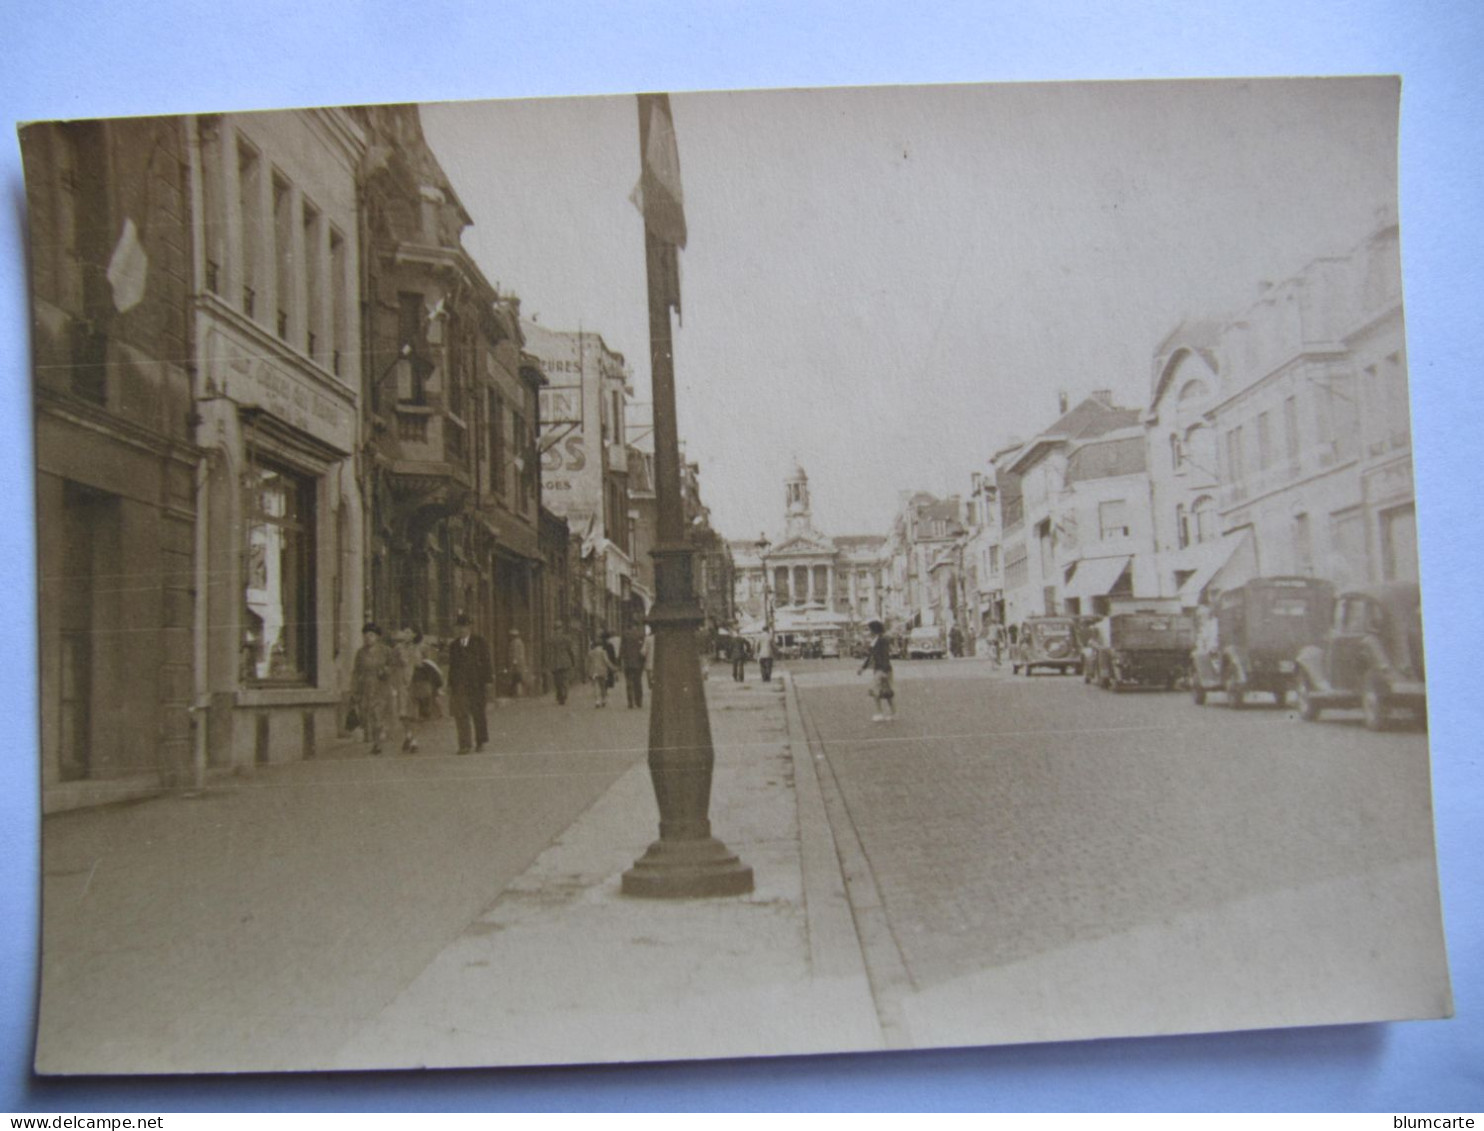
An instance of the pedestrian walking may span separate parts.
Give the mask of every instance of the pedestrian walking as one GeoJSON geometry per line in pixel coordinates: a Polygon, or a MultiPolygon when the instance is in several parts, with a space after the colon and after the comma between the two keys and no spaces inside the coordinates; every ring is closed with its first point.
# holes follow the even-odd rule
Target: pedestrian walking
{"type": "Polygon", "coordinates": [[[394,673],[395,659],[393,651],[384,642],[381,628],[373,622],[363,626],[363,643],[354,657],[352,680],[353,693],[366,740],[370,742],[372,754],[379,755],[396,714],[394,673]]]}
{"type": "Polygon", "coordinates": [[[734,635],[731,639],[732,674],[734,681],[745,682],[745,672],[749,649],[749,645],[745,638],[739,635],[734,635]]]}
{"type": "Polygon", "coordinates": [[[420,657],[414,667],[410,682],[410,688],[419,723],[444,717],[440,693],[445,683],[443,672],[434,657],[437,652],[436,641],[425,639],[419,643],[420,657]]]}
{"type": "Polygon", "coordinates": [[[549,664],[557,705],[565,705],[567,700],[569,681],[577,662],[571,637],[566,631],[564,626],[560,626],[552,639],[548,650],[549,664]]]}
{"type": "Polygon", "coordinates": [[[610,664],[610,671],[607,682],[607,690],[615,689],[618,673],[620,669],[619,656],[621,644],[620,635],[616,632],[608,632],[603,639],[603,645],[610,664]]]}
{"type": "Polygon", "coordinates": [[[771,630],[765,630],[759,640],[756,652],[760,667],[761,678],[763,682],[771,682],[771,677],[773,665],[773,646],[771,630]]]}
{"type": "Polygon", "coordinates": [[[872,672],[872,682],[868,694],[876,704],[876,711],[872,718],[874,722],[891,721],[895,719],[894,693],[890,647],[883,624],[877,620],[871,620],[867,626],[871,638],[866,657],[859,673],[872,672]]]}
{"type": "MultiPolygon", "coordinates": [[[[655,638],[651,630],[646,625],[643,646],[645,681],[652,692],[654,684],[654,664],[655,638]]],[[[705,670],[707,666],[703,660],[703,678],[705,678],[705,670]]]]}
{"type": "Polygon", "coordinates": [[[623,634],[620,643],[619,657],[625,683],[627,706],[631,708],[643,708],[644,637],[642,629],[637,625],[631,624],[623,634]]]}
{"type": "Polygon", "coordinates": [[[587,675],[593,684],[595,692],[595,708],[601,708],[606,706],[608,688],[617,666],[610,657],[606,642],[600,639],[595,639],[587,655],[587,675]]]}
{"type": "Polygon", "coordinates": [[[412,687],[414,674],[422,658],[421,634],[409,626],[405,626],[397,633],[393,649],[395,656],[394,680],[395,684],[397,713],[403,730],[402,753],[415,753],[419,747],[416,737],[417,725],[419,721],[419,706],[414,696],[412,687]]]}
{"type": "Polygon", "coordinates": [[[512,698],[523,697],[526,691],[527,654],[526,645],[517,628],[511,628],[509,635],[509,646],[508,650],[512,698]]]}
{"type": "Polygon", "coordinates": [[[487,643],[472,631],[472,624],[467,615],[461,614],[456,618],[455,639],[449,644],[448,683],[451,710],[454,716],[458,741],[457,754],[483,750],[488,740],[485,706],[486,693],[492,677],[490,654],[487,643]]]}

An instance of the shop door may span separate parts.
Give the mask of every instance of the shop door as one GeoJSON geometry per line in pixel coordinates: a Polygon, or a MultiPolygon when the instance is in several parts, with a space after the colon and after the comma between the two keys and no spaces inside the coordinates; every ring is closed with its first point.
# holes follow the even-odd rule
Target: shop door
{"type": "Polygon", "coordinates": [[[70,483],[64,488],[63,549],[60,592],[60,677],[59,776],[65,781],[85,779],[93,775],[95,753],[93,719],[101,714],[96,708],[95,697],[100,681],[98,677],[99,646],[96,630],[96,617],[100,600],[100,545],[112,542],[104,536],[117,520],[117,499],[70,483]]]}

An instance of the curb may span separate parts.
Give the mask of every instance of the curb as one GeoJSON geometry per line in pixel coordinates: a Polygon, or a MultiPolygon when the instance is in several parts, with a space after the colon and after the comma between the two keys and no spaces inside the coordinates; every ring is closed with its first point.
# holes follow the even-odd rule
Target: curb
{"type": "Polygon", "coordinates": [[[861,998],[862,1011],[876,1018],[880,1047],[902,1047],[887,1033],[871,982],[855,910],[848,891],[846,869],[824,794],[822,776],[827,770],[823,754],[805,726],[794,674],[784,671],[776,676],[784,681],[784,703],[793,763],[810,962],[816,977],[841,979],[856,987],[853,992],[861,998]]]}

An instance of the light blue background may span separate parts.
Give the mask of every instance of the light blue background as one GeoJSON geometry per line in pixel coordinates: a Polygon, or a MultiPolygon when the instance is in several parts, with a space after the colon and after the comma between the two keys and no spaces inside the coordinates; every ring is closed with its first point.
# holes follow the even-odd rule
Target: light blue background
{"type": "Polygon", "coordinates": [[[211,1110],[829,1109],[1362,1110],[1413,1112],[1484,1109],[1484,930],[1481,757],[1483,647],[1478,595],[1469,586],[1481,545],[1477,445],[1480,423],[1481,109],[1484,104],[1484,6],[1464,0],[1221,3],[824,2],[476,3],[420,2],[56,3],[20,0],[0,22],[0,169],[6,205],[0,231],[0,527],[0,622],[9,628],[0,693],[10,725],[0,762],[0,1109],[49,1112],[211,1110]],[[24,279],[23,194],[14,120],[394,101],[809,85],[1392,73],[1403,75],[1401,214],[1432,713],[1432,740],[1438,848],[1458,1016],[1454,1021],[923,1053],[607,1068],[264,1078],[53,1082],[31,1080],[37,908],[32,467],[24,279]]]}

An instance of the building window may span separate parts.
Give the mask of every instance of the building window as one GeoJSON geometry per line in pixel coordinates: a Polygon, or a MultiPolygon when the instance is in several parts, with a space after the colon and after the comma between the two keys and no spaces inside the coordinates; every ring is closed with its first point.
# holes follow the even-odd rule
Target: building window
{"type": "MultiPolygon", "coordinates": [[[[101,122],[78,122],[57,126],[57,240],[61,250],[52,296],[71,318],[69,329],[71,362],[69,388],[73,394],[98,404],[106,403],[107,326],[112,308],[104,269],[111,253],[112,226],[106,185],[108,158],[101,122]]],[[[41,264],[50,257],[38,256],[38,276],[41,264]]]]}
{"type": "Polygon", "coordinates": [[[1272,431],[1271,426],[1271,413],[1264,411],[1259,414],[1257,418],[1258,458],[1259,469],[1265,470],[1271,465],[1273,458],[1272,431]]]}
{"type": "Polygon", "coordinates": [[[347,249],[344,237],[332,227],[329,234],[329,248],[331,307],[331,371],[337,376],[343,376],[343,361],[347,347],[347,337],[349,329],[349,316],[347,282],[347,249]]]}
{"type": "Polygon", "coordinates": [[[1099,503],[1100,536],[1102,540],[1127,537],[1130,533],[1126,500],[1107,500],[1099,503]]]}
{"type": "Polygon", "coordinates": [[[1176,510],[1176,520],[1177,548],[1183,549],[1190,544],[1189,516],[1184,504],[1178,504],[1176,510]]]}
{"type": "Polygon", "coordinates": [[[263,288],[262,269],[262,191],[261,164],[258,154],[245,143],[238,141],[238,158],[239,228],[241,236],[241,310],[247,318],[256,319],[260,312],[260,296],[263,288]]]}
{"type": "Polygon", "coordinates": [[[1196,543],[1205,543],[1214,539],[1216,535],[1215,524],[1216,515],[1213,499],[1209,496],[1201,496],[1193,502],[1191,515],[1194,527],[1192,533],[1196,543]]]}
{"type": "Polygon", "coordinates": [[[458,417],[463,416],[465,343],[462,322],[457,313],[449,312],[444,320],[446,369],[444,383],[445,408],[452,415],[458,417]]]}
{"type": "Polygon", "coordinates": [[[205,270],[204,289],[215,295],[221,296],[226,259],[226,225],[225,197],[222,186],[222,155],[218,143],[221,131],[219,120],[209,115],[198,118],[198,141],[202,158],[202,174],[201,178],[205,270]]]}
{"type": "Polygon", "coordinates": [[[1171,465],[1176,474],[1182,473],[1184,469],[1184,453],[1182,440],[1178,434],[1171,434],[1169,440],[1171,455],[1171,465]]]}
{"type": "Polygon", "coordinates": [[[491,487],[497,497],[503,498],[506,491],[506,475],[507,451],[503,400],[498,393],[490,392],[488,409],[490,436],[491,464],[491,487]]]}
{"type": "Polygon", "coordinates": [[[1326,467],[1353,457],[1357,449],[1358,406],[1356,402],[1356,382],[1353,374],[1333,374],[1315,385],[1315,420],[1317,437],[1321,446],[1320,465],[1326,467]]]}
{"type": "Polygon", "coordinates": [[[1240,484],[1246,481],[1246,472],[1243,445],[1244,441],[1243,430],[1242,426],[1238,426],[1227,432],[1227,459],[1228,481],[1234,484],[1240,484]]]}
{"type": "MultiPolygon", "coordinates": [[[[534,490],[535,461],[532,457],[533,449],[527,418],[523,413],[511,412],[512,441],[521,464],[517,470],[519,491],[519,509],[523,512],[530,507],[534,490]]],[[[627,509],[615,503],[611,512],[616,516],[623,514],[627,509]]]]}
{"type": "Polygon", "coordinates": [[[1286,456],[1291,472],[1297,472],[1300,464],[1301,437],[1299,431],[1299,418],[1297,397],[1288,395],[1284,403],[1284,417],[1286,456]]]}
{"type": "Polygon", "coordinates": [[[243,649],[243,675],[248,682],[306,684],[314,681],[314,480],[271,465],[255,464],[250,472],[250,497],[248,501],[243,649]]]}
{"type": "Polygon", "coordinates": [[[303,252],[305,261],[306,324],[304,340],[306,352],[312,361],[323,364],[319,354],[324,341],[322,326],[324,315],[324,269],[322,259],[322,227],[320,213],[307,201],[302,201],[302,214],[303,252]]]}
{"type": "Polygon", "coordinates": [[[404,348],[411,347],[411,355],[405,363],[399,363],[398,394],[400,400],[419,405],[427,404],[426,378],[428,371],[423,355],[424,298],[419,292],[398,292],[397,348],[399,356],[404,348]]]}
{"type": "Polygon", "coordinates": [[[272,196],[274,239],[274,274],[276,303],[275,332],[282,341],[290,340],[295,298],[293,194],[287,181],[275,173],[272,180],[272,196]]]}
{"type": "Polygon", "coordinates": [[[1293,523],[1293,558],[1295,565],[1295,572],[1302,575],[1309,575],[1313,573],[1313,550],[1310,520],[1308,513],[1302,513],[1294,516],[1293,523]]]}

